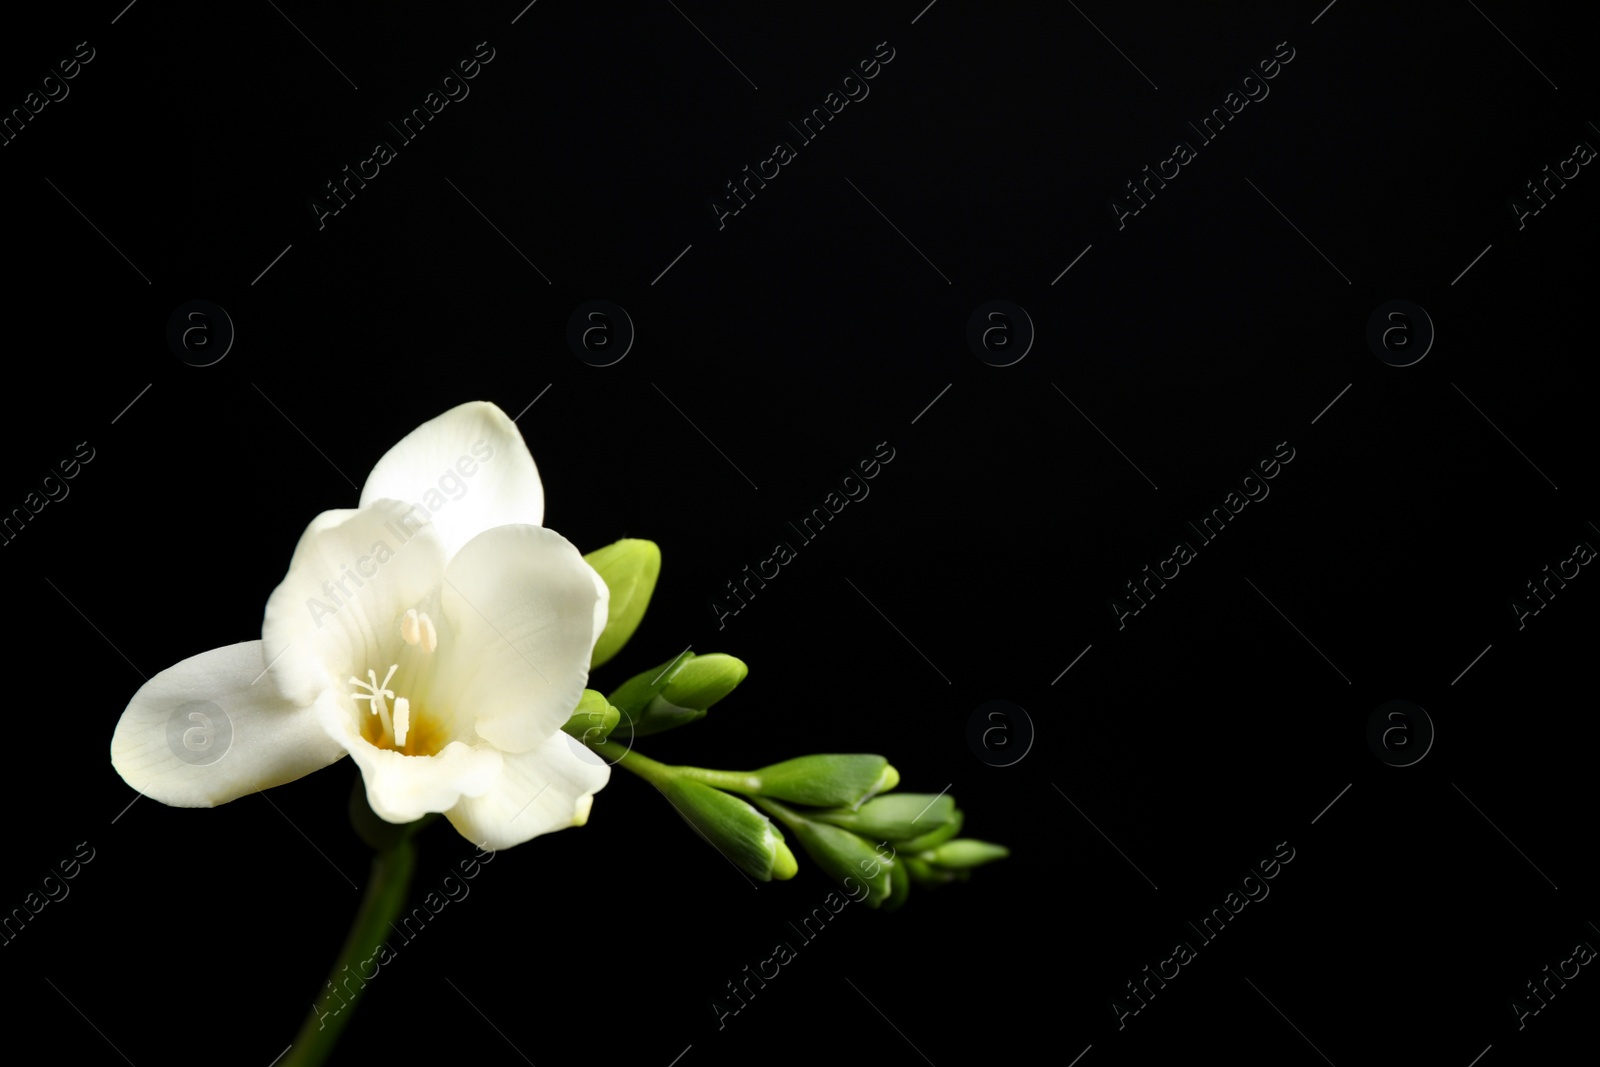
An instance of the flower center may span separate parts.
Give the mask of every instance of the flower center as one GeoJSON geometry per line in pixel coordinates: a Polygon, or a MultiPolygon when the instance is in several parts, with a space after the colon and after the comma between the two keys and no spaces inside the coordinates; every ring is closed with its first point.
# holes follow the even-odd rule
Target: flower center
{"type": "MultiPolygon", "coordinates": [[[[449,741],[446,725],[439,716],[431,714],[421,703],[397,694],[388,686],[400,668],[400,663],[391,663],[381,683],[375,670],[368,668],[366,682],[351,675],[349,682],[358,690],[350,694],[357,704],[366,703],[365,714],[360,714],[360,728],[363,738],[377,747],[397,751],[405,755],[434,755],[449,741]]],[[[413,608],[407,611],[400,621],[401,638],[405,645],[417,649],[422,656],[431,656],[438,646],[437,629],[428,615],[413,608]]],[[[414,684],[423,680],[413,665],[405,672],[404,679],[414,684]]],[[[415,654],[408,656],[402,653],[402,657],[415,660],[415,654]]]]}

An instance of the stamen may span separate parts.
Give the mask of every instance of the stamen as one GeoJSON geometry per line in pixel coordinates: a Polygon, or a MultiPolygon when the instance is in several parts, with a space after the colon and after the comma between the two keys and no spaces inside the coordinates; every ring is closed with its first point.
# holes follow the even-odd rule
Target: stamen
{"type": "Polygon", "coordinates": [[[396,749],[404,746],[409,728],[409,702],[407,698],[399,697],[395,700],[394,717],[394,736],[396,749]]]}
{"type": "MultiPolygon", "coordinates": [[[[398,664],[391,664],[384,678],[383,686],[386,687],[398,669],[398,664]]],[[[385,688],[384,693],[391,698],[395,697],[393,693],[385,688]]]]}
{"type": "Polygon", "coordinates": [[[426,613],[420,613],[414,608],[408,610],[401,619],[401,635],[404,642],[410,646],[422,645],[425,651],[430,654],[436,650],[438,642],[437,631],[435,625],[426,613]]]}
{"type": "Polygon", "coordinates": [[[377,682],[375,671],[368,669],[369,681],[364,682],[353,676],[349,678],[350,683],[368,692],[362,693],[353,693],[352,697],[357,700],[368,700],[370,713],[379,715],[385,734],[393,736],[393,727],[388,707],[384,698],[395,698],[394,692],[388,689],[387,685],[398,669],[398,664],[391,664],[382,683],[377,682]]]}

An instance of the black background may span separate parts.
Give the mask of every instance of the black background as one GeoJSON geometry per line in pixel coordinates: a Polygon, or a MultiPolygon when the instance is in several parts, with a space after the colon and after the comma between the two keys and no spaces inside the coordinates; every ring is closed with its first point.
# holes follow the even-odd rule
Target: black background
{"type": "MultiPolygon", "coordinates": [[[[1079,5],[793,6],[541,3],[371,10],[113,1],[9,22],[0,50],[6,110],[87,39],[96,57],[1,153],[9,367],[3,510],[86,440],[95,459],[3,549],[11,633],[4,909],[15,907],[82,841],[96,858],[1,951],[11,1042],[38,1035],[81,1063],[272,1063],[300,1027],[355,908],[368,854],[345,820],[350,763],[209,812],[139,802],[108,764],[110,732],[143,677],[207,648],[253,638],[297,536],[319,510],[351,506],[370,466],[409,429],[461,401],[490,399],[515,416],[546,483],[548,524],[587,551],[626,535],[658,541],[666,562],[646,624],[597,688],[692,648],[740,655],[751,677],[702,723],[639,747],[666,761],[744,768],[811,751],[882,751],[914,791],[955,793],[971,835],[1008,844],[1012,857],[886,916],[851,906],[720,1030],[710,1004],[831,888],[807,857],[795,881],[752,889],[639,780],[616,773],[586,825],[504,852],[372,985],[333,1062],[443,1054],[485,1063],[931,1061],[1037,1056],[1090,1066],[1200,1053],[1279,1063],[1542,1063],[1590,1034],[1599,981],[1587,967],[1519,1030],[1512,998],[1600,931],[1593,876],[1594,596],[1587,567],[1520,629],[1509,601],[1596,529],[1591,376],[1595,179],[1588,166],[1520,229],[1510,199],[1595,130],[1592,25],[1561,4],[1079,5]],[[720,630],[710,600],[882,441],[895,452],[870,489],[720,630]],[[1122,628],[1107,604],[1282,441],[1295,451],[1271,488],[1122,628]],[[1270,889],[1120,1030],[1112,1003],[1282,841],[1295,852],[1270,889]],[[854,102],[721,229],[708,203],[884,41],[895,54],[854,102]],[[1295,58],[1122,230],[1107,204],[1285,40],[1295,58]],[[322,229],[309,204],[483,40],[495,59],[322,229]],[[563,341],[569,312],[597,297],[626,307],[638,340],[614,367],[586,366],[563,341]],[[987,366],[965,344],[967,315],[997,297],[1026,307],[1038,337],[1021,363],[987,366]],[[196,298],[226,307],[238,337],[220,364],[189,367],[164,342],[172,309],[196,298]],[[1426,307],[1438,338],[1421,363],[1393,368],[1364,342],[1368,314],[1393,298],[1426,307]],[[1424,706],[1438,734],[1421,763],[1387,767],[1364,739],[1370,713],[1391,698],[1424,706]],[[1024,707],[1038,735],[1020,763],[988,767],[967,744],[968,717],[991,698],[1024,707]]],[[[419,894],[474,850],[442,823],[422,837],[419,894]]]]}

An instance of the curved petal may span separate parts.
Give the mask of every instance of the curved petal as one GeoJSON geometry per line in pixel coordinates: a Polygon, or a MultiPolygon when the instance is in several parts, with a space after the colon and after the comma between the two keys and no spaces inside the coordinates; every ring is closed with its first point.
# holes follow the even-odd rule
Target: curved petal
{"type": "Polygon", "coordinates": [[[412,502],[431,515],[449,559],[478,533],[505,524],[543,524],[544,494],[538,471],[518,428],[510,418],[494,404],[479,401],[460,405],[425,423],[404,437],[379,460],[365,483],[360,500],[362,507],[383,498],[412,502]]]}
{"type": "Polygon", "coordinates": [[[566,538],[542,527],[509,524],[474,537],[448,565],[440,601],[454,639],[439,646],[440,665],[434,689],[475,726],[476,734],[505,752],[526,752],[559,730],[582,698],[593,648],[606,621],[609,594],[604,583],[566,538]]]}
{"type": "Polygon", "coordinates": [[[309,704],[328,686],[343,685],[348,676],[377,663],[384,651],[400,644],[399,621],[406,611],[430,597],[444,572],[444,553],[433,526],[423,521],[407,503],[381,499],[361,509],[326,512],[314,519],[297,545],[286,576],[268,599],[263,626],[263,642],[275,685],[286,698],[297,704],[309,704]]]}
{"type": "Polygon", "coordinates": [[[409,823],[429,813],[450,811],[466,798],[480,796],[492,789],[502,774],[503,755],[489,744],[472,746],[452,741],[434,756],[407,756],[393,750],[377,748],[359,737],[350,743],[349,752],[362,771],[369,804],[377,815],[392,823],[409,823]]]}
{"type": "Polygon", "coordinates": [[[495,787],[480,797],[466,799],[445,814],[458,831],[481,848],[504,849],[549,832],[586,822],[593,795],[608,783],[611,767],[579,741],[559,731],[529,751],[504,757],[504,766],[495,787]]]}
{"type": "Polygon", "coordinates": [[[471,745],[458,741],[449,742],[436,755],[409,755],[376,746],[362,737],[344,705],[343,695],[336,688],[324,692],[315,705],[325,735],[349,753],[361,772],[370,808],[384,820],[394,823],[409,823],[430,813],[447,812],[465,797],[480,796],[493,787],[501,775],[502,755],[487,743],[471,745]]]}
{"type": "Polygon", "coordinates": [[[212,807],[261,789],[293,781],[344,756],[344,748],[328,737],[314,708],[295,706],[282,698],[266,674],[261,640],[226,646],[190,657],[150,678],[134,695],[115,729],[111,745],[112,765],[129,785],[141,793],[171,806],[212,807]]]}

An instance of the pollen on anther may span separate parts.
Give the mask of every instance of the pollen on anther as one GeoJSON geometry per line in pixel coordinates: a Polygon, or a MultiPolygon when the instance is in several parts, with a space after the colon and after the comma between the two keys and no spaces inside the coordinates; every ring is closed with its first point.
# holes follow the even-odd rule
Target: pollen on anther
{"type": "Polygon", "coordinates": [[[418,611],[414,608],[408,610],[401,619],[401,635],[404,642],[409,645],[417,645],[422,637],[418,611]]]}
{"type": "Polygon", "coordinates": [[[436,650],[438,641],[436,627],[427,614],[423,612],[420,616],[422,642],[426,652],[431,654],[436,650]]]}

